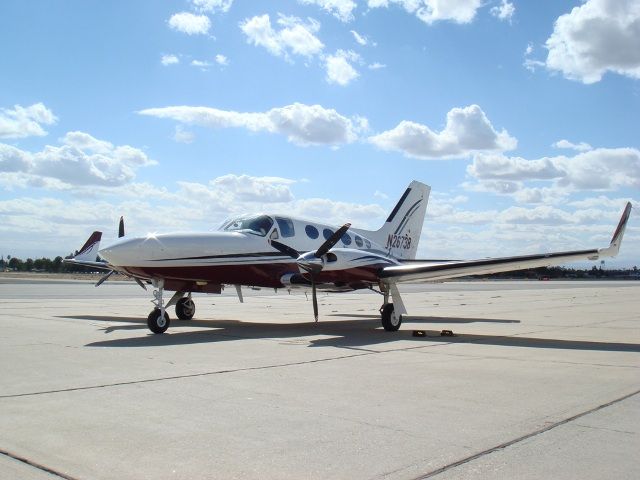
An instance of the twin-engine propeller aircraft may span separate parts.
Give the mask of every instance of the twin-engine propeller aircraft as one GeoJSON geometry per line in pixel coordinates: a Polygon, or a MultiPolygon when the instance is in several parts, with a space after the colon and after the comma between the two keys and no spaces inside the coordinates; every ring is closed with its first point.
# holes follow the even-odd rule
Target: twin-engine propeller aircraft
{"type": "Polygon", "coordinates": [[[155,234],[139,237],[126,237],[122,217],[119,228],[119,240],[99,250],[101,232],[94,232],[79,252],[66,262],[110,270],[97,282],[97,287],[116,271],[128,276],[146,289],[145,283],[151,283],[155,289],[153,302],[155,307],[147,319],[149,330],[158,334],[165,332],[171,323],[166,309],[174,305],[177,317],[183,321],[194,317],[195,305],[191,297],[192,292],[221,293],[224,285],[234,285],[242,303],[241,286],[280,288],[302,288],[311,289],[314,315],[318,319],[317,289],[338,292],[368,289],[381,293],[385,297],[380,310],[383,328],[388,331],[397,331],[407,311],[397,286],[403,282],[430,282],[470,275],[487,274],[555,265],[578,260],[594,260],[615,256],[619,250],[632,206],[627,204],[609,246],[605,248],[475,260],[415,260],[431,187],[416,181],[412,181],[380,229],[375,231],[352,228],[348,222],[339,228],[282,215],[246,215],[228,220],[216,232],[155,234]],[[165,291],[176,292],[166,304],[163,297],[165,291]],[[97,254],[105,260],[98,262],[97,254]]]}

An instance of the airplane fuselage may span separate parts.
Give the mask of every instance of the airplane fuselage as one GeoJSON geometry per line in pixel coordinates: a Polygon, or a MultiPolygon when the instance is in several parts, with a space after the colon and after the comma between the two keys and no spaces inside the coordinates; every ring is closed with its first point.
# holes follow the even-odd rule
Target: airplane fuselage
{"type": "MultiPolygon", "coordinates": [[[[143,237],[124,237],[99,251],[100,256],[122,271],[136,277],[147,279],[161,278],[165,280],[167,289],[189,289],[185,282],[195,283],[197,290],[214,292],[223,284],[231,284],[277,288],[304,286],[309,277],[306,271],[300,269],[295,260],[272,247],[269,242],[275,239],[302,253],[316,250],[337,228],[287,217],[262,215],[255,218],[265,219],[261,228],[201,233],[150,234],[143,237]]],[[[322,270],[315,279],[320,286],[347,289],[355,289],[378,283],[380,268],[400,264],[378,245],[359,233],[352,232],[345,235],[340,242],[339,255],[329,254],[322,270]]]]}

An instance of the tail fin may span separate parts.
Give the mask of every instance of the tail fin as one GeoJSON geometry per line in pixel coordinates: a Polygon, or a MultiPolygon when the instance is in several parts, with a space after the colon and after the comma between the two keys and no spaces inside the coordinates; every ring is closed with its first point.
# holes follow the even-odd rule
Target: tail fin
{"type": "Polygon", "coordinates": [[[414,180],[409,185],[382,227],[378,231],[368,232],[362,231],[365,236],[385,248],[387,252],[397,258],[409,260],[415,258],[424,221],[430,190],[429,186],[414,180]]]}
{"type": "Polygon", "coordinates": [[[98,256],[99,247],[101,239],[102,232],[94,231],[88,239],[83,246],[73,258],[74,260],[81,261],[95,262],[98,256]]]}

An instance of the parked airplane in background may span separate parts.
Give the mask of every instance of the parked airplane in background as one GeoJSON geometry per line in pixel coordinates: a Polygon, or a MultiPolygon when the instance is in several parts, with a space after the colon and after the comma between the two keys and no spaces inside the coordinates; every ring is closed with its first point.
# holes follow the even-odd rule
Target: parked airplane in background
{"type": "Polygon", "coordinates": [[[281,288],[306,288],[311,289],[314,315],[318,319],[317,289],[338,292],[369,289],[382,294],[384,299],[380,310],[383,328],[388,331],[397,331],[407,312],[398,289],[398,283],[437,281],[463,276],[494,273],[555,265],[578,260],[595,260],[614,256],[618,253],[631,210],[631,203],[627,204],[609,246],[605,248],[477,260],[415,260],[431,187],[416,181],[412,181],[380,229],[375,231],[352,228],[349,223],[338,228],[285,215],[245,215],[226,221],[217,232],[201,233],[150,234],[143,237],[126,237],[122,217],[119,226],[119,240],[100,250],[101,232],[94,232],[77,255],[65,262],[110,270],[95,286],[100,286],[115,271],[133,278],[144,289],[146,281],[154,286],[154,309],[147,317],[148,328],[155,333],[164,333],[169,326],[170,320],[166,309],[174,304],[178,319],[189,320],[195,315],[195,305],[191,297],[192,292],[221,293],[223,285],[234,285],[242,303],[241,286],[281,288]],[[163,297],[165,291],[176,292],[166,304],[163,297]],[[96,261],[98,253],[105,261],[96,261]]]}

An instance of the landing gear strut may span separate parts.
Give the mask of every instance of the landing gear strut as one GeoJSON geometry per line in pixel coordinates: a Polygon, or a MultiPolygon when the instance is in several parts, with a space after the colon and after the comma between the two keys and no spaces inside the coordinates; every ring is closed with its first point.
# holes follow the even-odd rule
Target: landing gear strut
{"type": "Polygon", "coordinates": [[[169,315],[166,313],[163,298],[164,284],[164,280],[155,281],[154,279],[153,284],[157,289],[153,291],[154,298],[152,301],[156,308],[154,308],[147,318],[147,325],[152,332],[156,334],[162,334],[168,329],[170,322],[169,315]]]}
{"type": "Polygon", "coordinates": [[[380,309],[382,326],[387,331],[396,331],[401,327],[403,314],[407,313],[402,299],[395,283],[391,283],[383,290],[384,302],[380,309]],[[392,296],[394,303],[389,303],[389,293],[392,296]]]}

